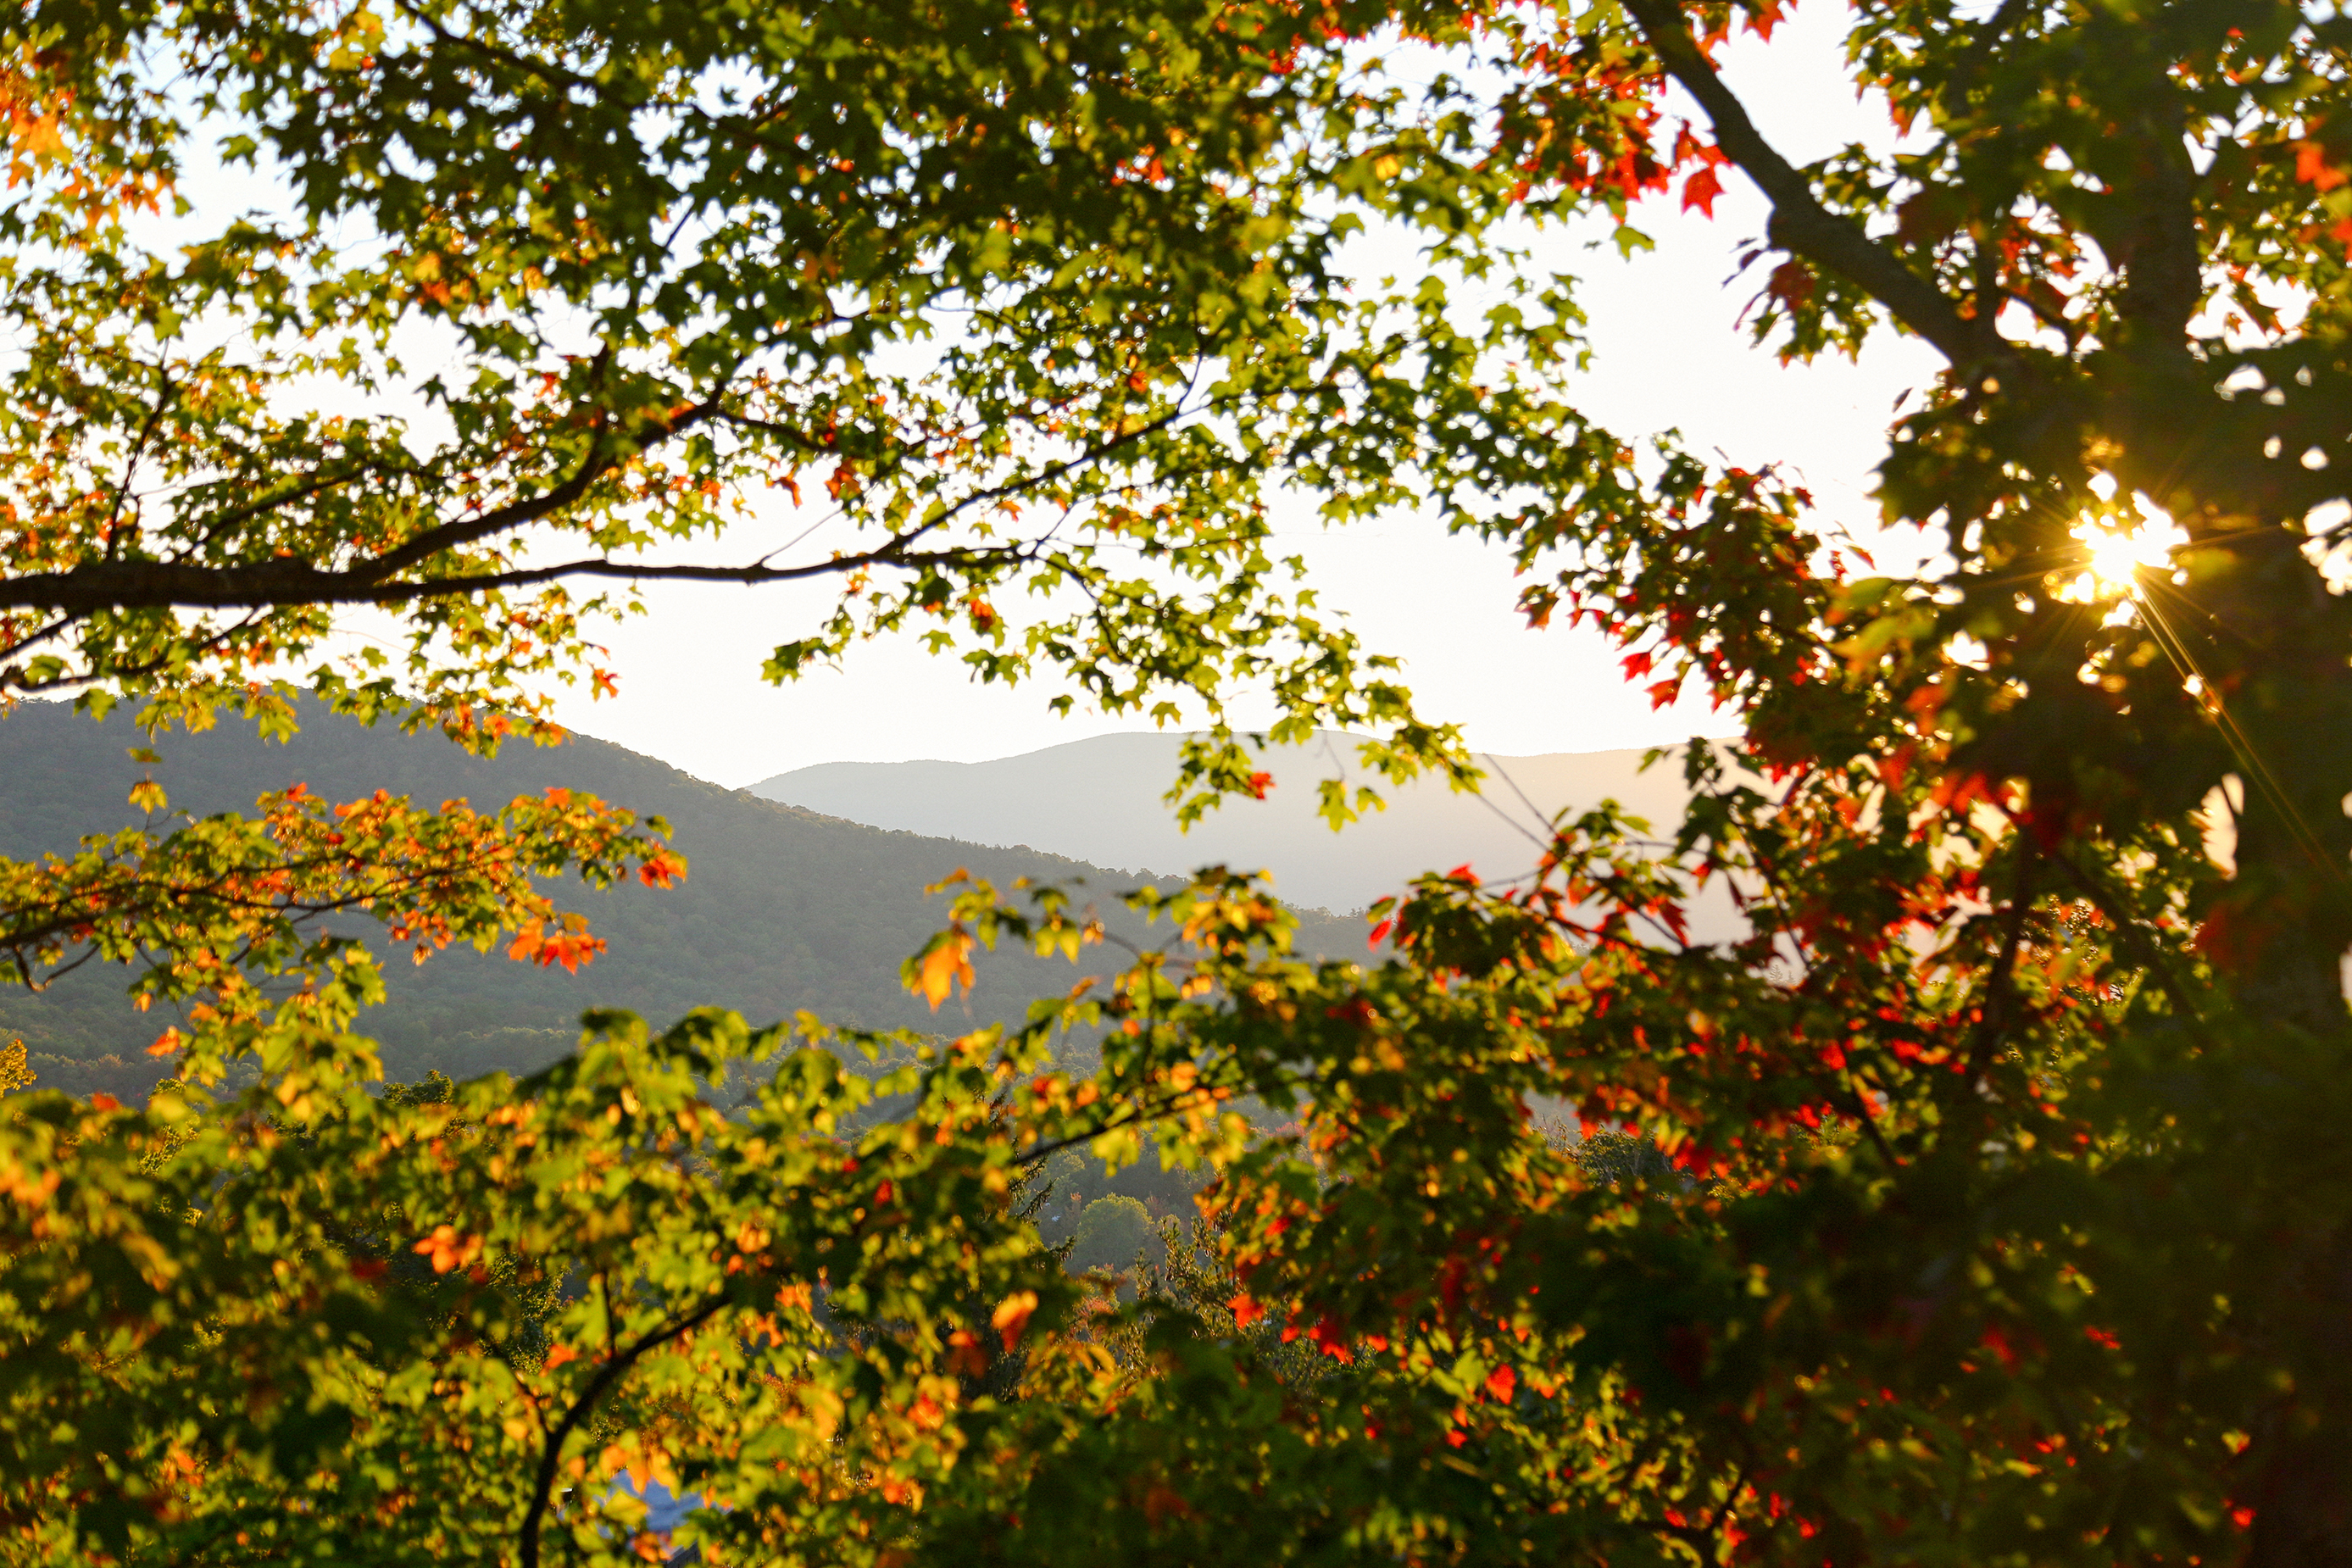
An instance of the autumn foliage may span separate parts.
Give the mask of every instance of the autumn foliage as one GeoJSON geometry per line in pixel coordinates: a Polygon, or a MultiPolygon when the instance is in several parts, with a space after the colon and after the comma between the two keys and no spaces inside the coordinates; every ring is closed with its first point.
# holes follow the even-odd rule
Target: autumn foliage
{"type": "MultiPolygon", "coordinates": [[[[2352,26],[2275,5],[1856,5],[1844,58],[1895,135],[1806,167],[1788,162],[1722,71],[1731,48],[1780,48],[1780,5],[719,6],[89,7],[58,0],[0,26],[12,153],[5,307],[29,346],[0,424],[6,687],[143,700],[150,724],[293,710],[258,674],[296,662],[331,704],[483,745],[530,734],[546,679],[609,680],[583,627],[634,579],[833,580],[837,608],[770,662],[777,679],[907,626],[988,679],[1060,670],[1106,712],[1210,706],[1176,793],[1188,810],[1271,787],[1220,704],[1245,684],[1275,694],[1278,735],[1363,723],[1376,768],[1473,777],[1468,756],[1274,555],[1266,498],[1303,487],[1335,523],[1413,503],[1515,553],[1528,621],[1597,627],[1660,703],[1703,689],[1740,733],[1683,750],[1685,819],[1640,825],[1604,802],[1546,825],[1534,865],[1433,873],[1376,914],[1364,962],[1306,963],[1269,889],[1221,869],[1129,900],[1169,938],[1006,1027],[923,1038],[698,1012],[664,1031],[604,1013],[543,1073],[369,1090],[361,1009],[385,983],[343,921],[367,916],[415,957],[459,941],[568,968],[596,950],[538,879],[671,880],[680,859],[620,809],[558,793],[504,808],[268,796],[254,817],[141,828],[0,874],[8,980],[114,961],[141,994],[202,1000],[177,1079],[140,1107],[16,1093],[0,1112],[0,1553],[19,1562],[640,1562],[691,1543],[711,1563],[2338,1563],[2352,1556],[2352,1180],[2342,957],[2352,942],[2352,623],[2344,609],[2352,26]],[[1755,341],[1791,361],[1908,333],[1944,362],[1889,430],[1877,500],[1941,546],[1916,574],[1885,575],[1771,465],[1623,439],[1575,410],[1571,223],[1638,250],[1646,203],[1711,214],[1736,177],[1770,208],[1749,269],[1755,341]],[[1033,1227],[1038,1170],[1080,1144],[1117,1163],[1144,1148],[1211,1177],[1155,1275],[1074,1279],[1033,1227]],[[226,156],[277,161],[289,208],[163,257],[137,226],[192,157],[188,112],[235,106],[226,156]],[[391,386],[401,321],[446,327],[465,368],[422,387],[444,436],[295,412],[291,385],[391,386]],[[815,552],[725,553],[747,497],[825,493],[838,531],[815,552]],[[1375,220],[1426,244],[1423,274],[1351,294],[1337,247],[1375,220]],[[335,607],[368,604],[401,620],[398,653],[331,659],[335,607]],[[650,1481],[702,1502],[674,1539],[644,1529],[650,1481]],[[1470,274],[1509,299],[1469,327],[1448,289],[1470,274]],[[1367,70],[1370,48],[1433,51],[1445,70],[1367,70]],[[206,311],[244,332],[198,353],[206,311]]],[[[1068,890],[957,879],[905,982],[940,1016],[1003,947],[1078,957],[1105,928],[1068,890]]]]}

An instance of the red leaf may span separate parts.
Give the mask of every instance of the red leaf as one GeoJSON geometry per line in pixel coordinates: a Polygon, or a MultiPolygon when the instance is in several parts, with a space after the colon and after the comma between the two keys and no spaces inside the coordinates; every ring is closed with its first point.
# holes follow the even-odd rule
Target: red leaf
{"type": "Polygon", "coordinates": [[[1685,184],[1682,208],[1686,211],[1696,207],[1711,219],[1713,202],[1723,193],[1720,181],[1713,167],[1703,167],[1690,175],[1685,184]]]}
{"type": "Polygon", "coordinates": [[[2311,184],[2320,193],[2326,192],[2352,178],[2343,171],[2331,165],[2326,159],[2325,147],[2314,140],[2296,143],[2296,180],[2311,184]]]}
{"type": "Polygon", "coordinates": [[[1767,293],[1791,310],[1801,307],[1814,291],[1815,280],[1811,271],[1802,260],[1792,258],[1776,268],[1768,279],[1767,293]]]}

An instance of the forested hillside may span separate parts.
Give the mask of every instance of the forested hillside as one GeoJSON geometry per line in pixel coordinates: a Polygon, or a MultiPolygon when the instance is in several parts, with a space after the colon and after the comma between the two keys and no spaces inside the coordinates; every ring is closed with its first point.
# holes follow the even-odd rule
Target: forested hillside
{"type": "MultiPolygon", "coordinates": [[[[459,796],[484,807],[558,785],[668,819],[690,871],[678,888],[565,889],[559,902],[585,912],[610,949],[575,974],[455,948],[419,966],[391,964],[392,1000],[368,1021],[394,1077],[535,1067],[568,1049],[577,1016],[588,1006],[624,1006],[662,1024],[697,1005],[728,1005],[761,1023],[806,1008],[835,1023],[953,1029],[1019,1013],[1034,995],[1065,990],[1076,978],[1068,964],[1005,952],[982,962],[978,995],[932,1013],[900,986],[898,965],[946,917],[922,889],[961,866],[1003,885],[1018,875],[1117,889],[1132,884],[1127,874],[1032,850],[992,848],[865,826],[709,784],[651,758],[582,736],[552,749],[511,742],[494,759],[475,758],[438,738],[363,727],[306,705],[302,731],[282,745],[232,720],[205,733],[164,736],[162,764],[147,770],[127,754],[141,736],[125,715],[95,723],[62,704],[20,702],[0,723],[0,852],[18,858],[62,850],[123,820],[125,796],[146,772],[165,787],[173,811],[251,810],[256,795],[299,782],[333,801],[387,788],[429,805],[459,796]]],[[[21,1034],[44,1086],[139,1093],[159,1075],[144,1050],[170,1018],[129,1006],[123,969],[91,967],[67,976],[45,993],[0,998],[0,1038],[21,1034]]],[[[1360,924],[1310,914],[1303,938],[1317,952],[1361,951],[1360,924]]]]}

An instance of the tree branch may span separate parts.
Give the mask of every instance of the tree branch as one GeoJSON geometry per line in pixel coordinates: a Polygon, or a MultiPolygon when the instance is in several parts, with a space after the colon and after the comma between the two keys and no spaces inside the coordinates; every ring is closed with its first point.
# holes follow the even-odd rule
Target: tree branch
{"type": "Polygon", "coordinates": [[[761,584],[797,581],[847,572],[865,565],[914,565],[1023,559],[1030,550],[1027,544],[908,552],[904,534],[868,551],[800,566],[660,564],[589,558],[539,567],[435,579],[382,582],[372,570],[322,571],[298,561],[279,560],[241,567],[212,568],[162,563],[97,564],[0,581],[0,609],[50,608],[79,617],[114,606],[152,607],[265,608],[284,605],[394,605],[530,585],[572,577],[761,584]]]}
{"type": "MultiPolygon", "coordinates": [[[[172,562],[96,562],[61,571],[0,579],[0,610],[48,609],[75,619],[113,607],[268,608],[285,605],[391,605],[533,585],[569,577],[764,584],[806,580],[869,565],[961,563],[1025,558],[1028,545],[910,552],[907,546],[941,523],[974,507],[1021,493],[1089,465],[1195,412],[1181,407],[1031,474],[979,490],[871,550],[800,567],[771,567],[763,562],[725,566],[635,564],[595,557],[541,567],[431,579],[394,581],[394,574],[446,551],[523,526],[566,508],[619,463],[614,455],[592,452],[562,483],[488,512],[431,529],[385,554],[345,570],[326,570],[290,556],[224,568],[172,562]]],[[[713,397],[656,425],[630,444],[641,448],[717,417],[739,423],[713,397]]]]}
{"type": "Polygon", "coordinates": [[[2187,121],[2179,89],[2159,66],[2150,66],[2150,101],[2126,124],[2124,134],[2135,148],[2140,166],[2133,184],[2135,214],[2125,254],[2117,258],[2126,280],[2117,313],[2147,333],[2144,340],[2135,333],[2134,346],[2190,370],[2195,364],[2189,353],[2187,332],[2203,295],[2203,264],[2196,215],[2197,174],[2186,149],[2187,121]]]}
{"type": "Polygon", "coordinates": [[[531,1502],[520,1535],[519,1552],[521,1568],[537,1568],[540,1561],[540,1531],[551,1503],[563,1442],[609,1389],[640,1357],[697,1327],[730,1303],[730,1297],[723,1293],[688,1316],[645,1337],[606,1362],[544,1440],[531,1502]]]}
{"type": "Polygon", "coordinates": [[[1675,0],[1624,0],[1624,5],[1672,78],[1695,98],[1709,117],[1718,146],[1773,204],[1769,233],[1773,244],[1834,271],[1867,291],[1905,327],[1937,348],[1957,367],[2009,353],[1987,320],[1968,321],[1939,289],[1868,237],[1858,223],[1828,211],[1814,196],[1809,179],[1764,141],[1741,104],[1693,39],[1675,0]]]}
{"type": "MultiPolygon", "coordinates": [[[[596,441],[571,476],[554,487],[468,520],[462,519],[428,530],[363,567],[361,574],[374,579],[385,578],[445,551],[519,528],[560,510],[584,495],[592,485],[621,464],[621,455],[604,447],[604,432],[599,429],[596,441]]],[[[662,421],[653,421],[629,444],[636,450],[664,441],[711,417],[719,406],[715,396],[662,421]]]]}

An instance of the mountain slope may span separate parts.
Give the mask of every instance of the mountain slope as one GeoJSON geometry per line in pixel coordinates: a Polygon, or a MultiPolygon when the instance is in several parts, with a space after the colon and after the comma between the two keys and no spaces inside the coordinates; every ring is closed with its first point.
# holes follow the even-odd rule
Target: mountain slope
{"type": "Polygon", "coordinates": [[[1295,904],[1341,910],[1359,910],[1423,871],[1470,862],[1483,878],[1504,878],[1531,867],[1539,850],[1531,837],[1561,808],[1587,809],[1610,797],[1664,829],[1678,822],[1687,797],[1672,761],[1643,772],[1639,750],[1479,759],[1489,775],[1483,795],[1458,795],[1441,783],[1389,790],[1390,805],[1335,836],[1316,814],[1318,780],[1339,773],[1359,780],[1350,737],[1328,731],[1304,747],[1270,750],[1264,756],[1277,783],[1265,801],[1232,801],[1185,835],[1160,797],[1176,776],[1181,735],[1145,732],[1103,736],[988,763],[828,763],[783,773],[749,786],[754,795],[860,822],[986,844],[1032,846],[1092,861],[1181,873],[1211,862],[1272,869],[1277,889],[1295,904]]]}
{"type": "MultiPolygon", "coordinates": [[[[1086,883],[1107,893],[1133,884],[1125,875],[1037,850],[984,847],[860,825],[710,784],[616,745],[579,737],[552,750],[511,743],[495,760],[471,757],[434,736],[411,738],[333,719],[314,709],[290,744],[268,743],[234,721],[204,734],[165,736],[156,773],[178,811],[251,810],[255,795],[300,781],[331,800],[357,798],[381,787],[432,804],[461,795],[487,807],[557,784],[669,819],[691,870],[683,887],[665,892],[631,884],[604,893],[566,887],[558,902],[584,911],[611,950],[575,975],[465,951],[441,953],[424,965],[387,964],[392,1000],[362,1026],[385,1045],[388,1070],[410,1078],[436,1066],[457,1074],[537,1066],[567,1049],[580,1012],[589,1006],[625,1006],[661,1025],[697,1005],[728,1005],[761,1023],[806,1008],[836,1022],[950,1030],[1021,1013],[1033,996],[1063,993],[1076,976],[1067,963],[1003,952],[982,963],[978,994],[933,1015],[899,987],[898,964],[945,921],[943,906],[921,889],[961,866],[1005,886],[1016,876],[1086,883]]],[[[144,770],[124,754],[141,738],[126,718],[96,724],[58,704],[22,703],[0,721],[0,851],[17,858],[71,848],[79,835],[113,829],[132,817],[124,797],[144,770]]],[[[0,993],[0,1035],[23,1034],[45,1086],[139,1093],[157,1074],[143,1050],[169,1018],[134,1013],[124,1001],[125,973],[113,969],[78,972],[42,994],[0,993]]],[[[1360,924],[1311,917],[1301,935],[1310,952],[1361,952],[1360,924]]]]}

